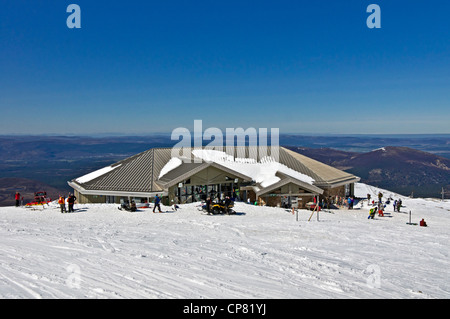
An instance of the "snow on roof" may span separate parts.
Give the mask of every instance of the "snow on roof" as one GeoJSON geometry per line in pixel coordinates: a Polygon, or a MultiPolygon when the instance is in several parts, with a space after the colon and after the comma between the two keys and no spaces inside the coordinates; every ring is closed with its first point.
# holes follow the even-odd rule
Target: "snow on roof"
{"type": "Polygon", "coordinates": [[[95,171],[78,178],[75,181],[79,183],[85,183],[90,181],[107,173],[121,166],[121,164],[114,166],[108,166],[95,171]]]}
{"type": "Polygon", "coordinates": [[[206,149],[198,150],[191,151],[193,155],[207,162],[213,162],[221,165],[247,176],[251,177],[255,182],[260,184],[264,188],[276,183],[276,182],[280,181],[280,177],[276,176],[277,171],[281,173],[311,185],[315,181],[311,177],[296,171],[276,161],[271,157],[267,156],[262,158],[258,163],[256,159],[250,158],[236,158],[221,151],[206,149]]]}
{"type": "Polygon", "coordinates": [[[181,159],[176,157],[172,157],[169,161],[161,170],[158,178],[160,178],[172,170],[176,168],[182,164],[182,160],[181,159]]]}

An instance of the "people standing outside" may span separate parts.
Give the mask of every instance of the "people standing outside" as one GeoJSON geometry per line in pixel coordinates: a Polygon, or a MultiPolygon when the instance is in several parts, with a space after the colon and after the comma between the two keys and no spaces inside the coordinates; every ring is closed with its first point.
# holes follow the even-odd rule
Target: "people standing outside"
{"type": "Polygon", "coordinates": [[[206,200],[206,206],[207,214],[210,214],[211,212],[211,204],[212,202],[210,197],[209,196],[206,200]]]}
{"type": "Polygon", "coordinates": [[[67,200],[68,202],[68,210],[69,214],[70,212],[74,212],[74,204],[76,200],[76,198],[73,194],[69,194],[69,196],[67,200]]]}
{"type": "Polygon", "coordinates": [[[160,202],[161,200],[157,194],[155,197],[155,203],[153,211],[154,214],[157,206],[158,208],[160,213],[162,213],[160,206],[160,202]]]}
{"type": "Polygon", "coordinates": [[[348,209],[353,209],[353,207],[354,201],[352,197],[348,197],[348,209]]]}
{"type": "Polygon", "coordinates": [[[58,200],[58,204],[59,204],[61,209],[61,213],[67,213],[65,205],[65,198],[62,196],[60,196],[58,200]]]}
{"type": "Polygon", "coordinates": [[[394,213],[396,211],[397,203],[399,201],[395,200],[394,199],[393,207],[394,209],[394,213]]]}
{"type": "Polygon", "coordinates": [[[15,206],[18,207],[19,207],[20,203],[20,194],[21,193],[17,192],[15,194],[15,206]]]}
{"type": "Polygon", "coordinates": [[[397,212],[400,212],[400,209],[402,205],[402,202],[400,198],[397,203],[397,212]]]}
{"type": "Polygon", "coordinates": [[[383,194],[380,192],[379,191],[378,198],[379,202],[383,202],[382,201],[383,194]]]}

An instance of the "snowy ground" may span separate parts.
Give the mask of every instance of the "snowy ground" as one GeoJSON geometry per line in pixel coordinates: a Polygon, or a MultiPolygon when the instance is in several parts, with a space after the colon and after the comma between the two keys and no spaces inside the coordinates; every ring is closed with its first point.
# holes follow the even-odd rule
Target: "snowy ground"
{"type": "MultiPolygon", "coordinates": [[[[402,198],[404,206],[400,213],[394,212],[392,206],[388,205],[386,216],[368,220],[367,201],[351,210],[334,210],[316,215],[308,222],[311,212],[304,210],[299,211],[298,218],[282,208],[256,207],[241,203],[236,204],[237,216],[206,216],[197,211],[197,204],[182,205],[176,213],[166,206],[167,213],[155,214],[148,208],[132,213],[117,210],[118,205],[75,205],[75,213],[61,214],[56,204],[37,212],[24,208],[0,207],[0,298],[259,298],[450,298],[450,201],[402,198]],[[429,227],[407,225],[410,210],[415,223],[424,218],[429,227]]],[[[359,183],[356,188],[357,194],[364,197],[370,192],[375,199],[378,189],[359,183]]],[[[384,191],[385,199],[391,192],[384,191]]]]}

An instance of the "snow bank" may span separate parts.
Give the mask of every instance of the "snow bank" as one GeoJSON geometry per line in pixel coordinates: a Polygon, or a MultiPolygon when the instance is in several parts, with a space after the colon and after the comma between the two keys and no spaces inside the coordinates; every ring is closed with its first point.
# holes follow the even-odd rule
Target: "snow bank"
{"type": "Polygon", "coordinates": [[[385,216],[369,220],[367,201],[357,203],[354,210],[322,210],[308,222],[311,211],[299,210],[297,219],[289,210],[236,203],[237,215],[202,215],[197,203],[181,205],[176,212],[169,207],[162,206],[164,213],[152,213],[152,209],[141,209],[133,213],[117,210],[118,204],[75,204],[75,213],[61,214],[56,203],[36,211],[24,208],[0,207],[0,298],[220,298],[242,299],[297,298],[347,298],[376,299],[403,298],[450,298],[450,247],[447,242],[450,226],[450,201],[404,198],[401,213],[394,212],[388,205],[385,216]],[[415,223],[423,218],[427,221],[428,227],[406,225],[410,209],[415,223]]]}

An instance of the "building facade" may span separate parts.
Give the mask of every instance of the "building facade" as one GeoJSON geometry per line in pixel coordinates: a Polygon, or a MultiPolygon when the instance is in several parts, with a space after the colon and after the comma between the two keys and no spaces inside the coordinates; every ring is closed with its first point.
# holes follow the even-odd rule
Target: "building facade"
{"type": "Polygon", "coordinates": [[[271,157],[270,147],[252,149],[243,146],[239,150],[233,149],[231,154],[220,150],[200,149],[188,152],[171,148],[154,148],[68,182],[73,189],[79,203],[120,203],[124,201],[151,202],[156,195],[163,196],[163,204],[199,202],[209,197],[213,199],[228,196],[237,200],[247,201],[261,205],[305,208],[315,197],[320,199],[332,196],[352,196],[355,182],[359,181],[358,177],[327,165],[282,147],[277,150],[278,161],[271,157]]]}

